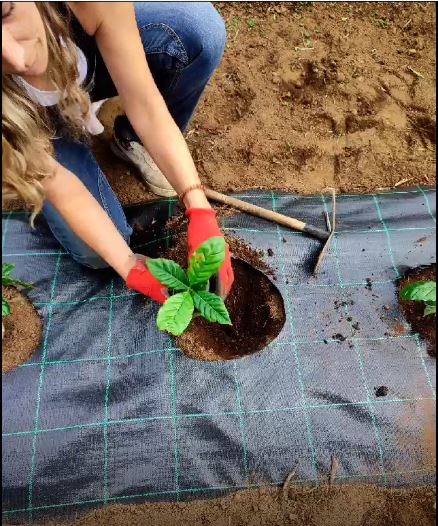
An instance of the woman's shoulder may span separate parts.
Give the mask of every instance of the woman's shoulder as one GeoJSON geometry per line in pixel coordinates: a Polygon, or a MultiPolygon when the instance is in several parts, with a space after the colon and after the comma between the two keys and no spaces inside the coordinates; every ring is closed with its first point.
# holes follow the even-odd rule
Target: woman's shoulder
{"type": "Polygon", "coordinates": [[[101,2],[65,2],[65,9],[70,9],[70,10],[84,31],[90,36],[94,36],[102,20],[102,9],[101,2]]]}

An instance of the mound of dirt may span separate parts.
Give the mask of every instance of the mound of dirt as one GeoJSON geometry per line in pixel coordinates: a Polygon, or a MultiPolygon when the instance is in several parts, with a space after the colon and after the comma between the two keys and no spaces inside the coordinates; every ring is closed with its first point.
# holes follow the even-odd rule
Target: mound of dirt
{"type": "Polygon", "coordinates": [[[435,522],[435,489],[429,487],[407,490],[391,490],[369,485],[341,485],[329,487],[290,487],[286,492],[276,488],[242,491],[221,499],[201,500],[183,503],[151,503],[140,505],[116,505],[92,512],[65,526],[146,526],[294,526],[302,525],[311,526],[413,526],[432,526],[435,522]]]}
{"type": "Polygon", "coordinates": [[[7,300],[11,307],[11,312],[9,316],[2,319],[5,327],[5,334],[2,344],[2,374],[10,371],[19,365],[26,362],[38,348],[40,344],[42,336],[42,322],[40,316],[31,302],[19,291],[13,287],[2,287],[2,294],[7,300]]]}
{"type": "MultiPolygon", "coordinates": [[[[276,189],[306,194],[318,192],[328,186],[336,187],[339,192],[364,193],[397,187],[434,184],[436,107],[435,86],[435,12],[433,3],[246,3],[216,3],[227,24],[228,40],[223,61],[208,87],[187,135],[188,144],[203,181],[218,191],[238,191],[253,188],[276,189]]],[[[122,110],[115,100],[104,106],[101,116],[109,128],[96,143],[96,154],[116,191],[124,204],[143,201],[150,197],[132,169],[114,158],[107,145],[112,121],[122,110]]]]}

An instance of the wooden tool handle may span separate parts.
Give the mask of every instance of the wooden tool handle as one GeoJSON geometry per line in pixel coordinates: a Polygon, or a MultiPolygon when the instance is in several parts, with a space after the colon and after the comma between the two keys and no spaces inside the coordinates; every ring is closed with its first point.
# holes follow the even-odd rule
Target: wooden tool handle
{"type": "Polygon", "coordinates": [[[327,240],[330,234],[326,231],[320,229],[307,224],[302,221],[287,216],[252,204],[215,191],[206,187],[205,192],[208,199],[230,206],[248,214],[269,220],[281,225],[303,232],[305,232],[321,240],[327,240]]]}

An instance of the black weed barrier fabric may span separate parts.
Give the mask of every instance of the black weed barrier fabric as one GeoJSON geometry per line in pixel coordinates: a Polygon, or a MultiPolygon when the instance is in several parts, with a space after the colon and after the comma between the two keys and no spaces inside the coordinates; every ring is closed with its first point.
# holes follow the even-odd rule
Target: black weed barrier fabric
{"type": "MultiPolygon", "coordinates": [[[[264,351],[237,361],[207,363],[186,359],[170,337],[156,330],[155,319],[158,306],[129,291],[113,272],[82,269],[57,244],[41,219],[35,232],[29,228],[25,214],[3,213],[3,261],[16,263],[16,277],[36,284],[29,294],[44,320],[44,337],[41,347],[28,363],[3,376],[3,521],[11,523],[36,522],[60,516],[67,517],[104,504],[214,497],[235,489],[281,484],[293,469],[297,483],[326,483],[333,457],[338,460],[337,482],[370,482],[394,486],[435,482],[434,432],[435,398],[435,361],[428,356],[424,342],[405,325],[397,303],[396,282],[407,268],[435,262],[435,190],[421,188],[387,194],[338,197],[338,232],[317,279],[310,274],[321,242],[241,213],[222,220],[224,228],[260,250],[272,249],[274,256],[265,258],[276,272],[276,283],[286,302],[287,322],[280,336],[264,351]],[[376,397],[377,387],[388,386],[387,396],[376,397]]],[[[280,194],[246,193],[242,199],[325,227],[324,210],[332,210],[330,197],[302,197],[280,194]]],[[[177,205],[171,200],[129,209],[129,221],[153,226],[139,249],[154,257],[172,241],[163,227],[177,205]]]]}

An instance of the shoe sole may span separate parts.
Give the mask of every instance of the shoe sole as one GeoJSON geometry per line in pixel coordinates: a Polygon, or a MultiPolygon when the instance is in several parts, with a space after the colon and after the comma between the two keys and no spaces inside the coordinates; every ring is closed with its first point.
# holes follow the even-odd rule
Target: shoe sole
{"type": "Polygon", "coordinates": [[[177,193],[173,190],[170,190],[158,187],[152,184],[143,176],[141,172],[128,156],[118,147],[116,142],[112,139],[110,143],[110,148],[113,154],[117,156],[120,159],[130,164],[136,168],[140,175],[142,180],[149,189],[156,195],[162,197],[176,197],[177,193]]]}

